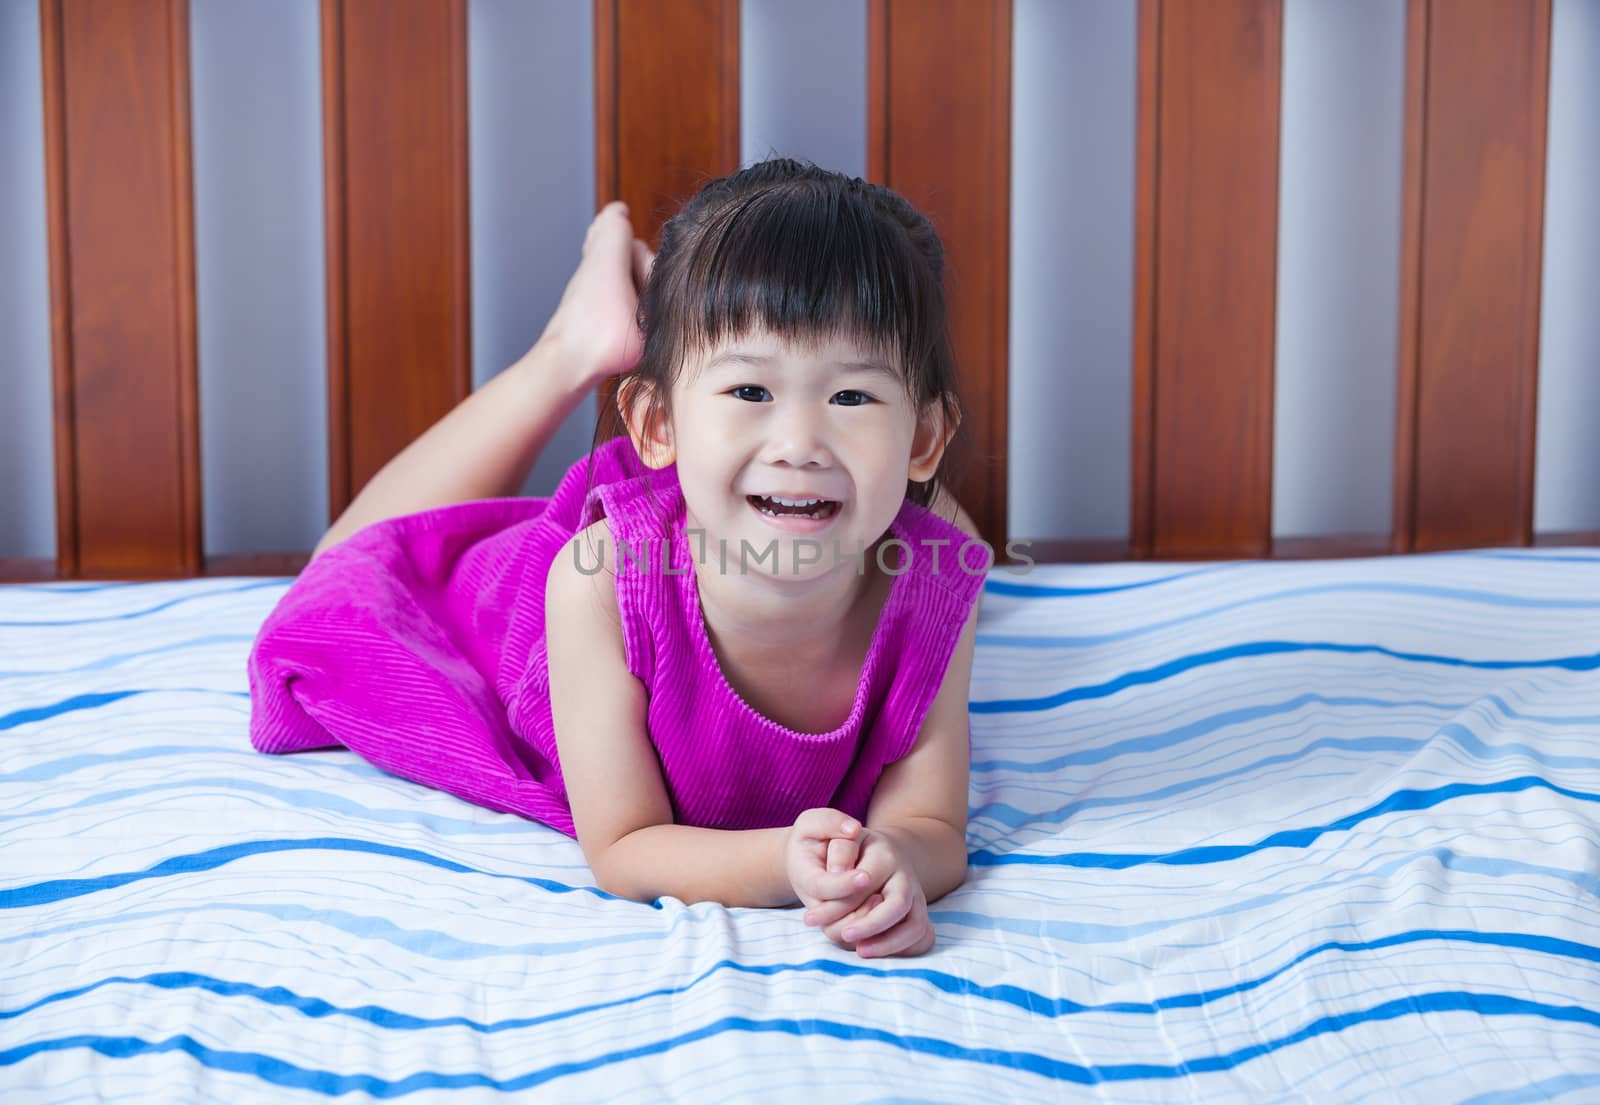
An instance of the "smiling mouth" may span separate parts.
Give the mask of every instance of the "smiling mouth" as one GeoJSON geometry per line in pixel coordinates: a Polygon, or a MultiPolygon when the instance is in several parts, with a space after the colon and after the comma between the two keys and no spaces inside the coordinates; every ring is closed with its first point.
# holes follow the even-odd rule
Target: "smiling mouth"
{"type": "Polygon", "coordinates": [[[817,498],[802,500],[782,500],[764,496],[748,495],[746,500],[758,510],[767,515],[778,518],[794,518],[827,519],[837,514],[841,507],[840,502],[817,498]]]}

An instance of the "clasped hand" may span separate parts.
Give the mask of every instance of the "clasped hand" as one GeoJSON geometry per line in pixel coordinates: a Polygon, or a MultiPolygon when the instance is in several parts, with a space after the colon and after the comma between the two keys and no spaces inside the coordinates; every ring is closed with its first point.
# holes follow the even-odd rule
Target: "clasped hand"
{"type": "Polygon", "coordinates": [[[864,957],[921,955],[933,947],[935,935],[928,917],[926,897],[916,872],[891,838],[832,808],[814,808],[801,813],[790,830],[786,847],[786,869],[791,886],[805,908],[805,924],[820,926],[831,941],[864,957]]]}

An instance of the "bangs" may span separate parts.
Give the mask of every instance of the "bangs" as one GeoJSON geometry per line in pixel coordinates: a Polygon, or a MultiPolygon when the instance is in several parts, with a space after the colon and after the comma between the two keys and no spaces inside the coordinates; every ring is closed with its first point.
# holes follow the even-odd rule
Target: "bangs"
{"type": "Polygon", "coordinates": [[[709,223],[681,271],[683,284],[674,298],[685,307],[676,343],[679,362],[762,329],[798,346],[811,348],[832,338],[848,339],[892,366],[908,390],[913,386],[909,368],[928,345],[927,279],[907,234],[872,212],[862,193],[814,188],[802,182],[762,190],[730,205],[709,223]]]}
{"type": "Polygon", "coordinates": [[[885,187],[793,159],[773,157],[705,183],[662,227],[655,260],[639,292],[635,325],[644,342],[638,358],[596,420],[596,443],[620,434],[643,434],[672,416],[672,396],[683,377],[725,345],[760,334],[816,356],[823,344],[835,341],[855,345],[866,358],[888,365],[920,416],[930,410],[948,418],[946,445],[932,477],[907,483],[906,500],[928,508],[968,447],[945,301],[946,255],[935,225],[901,195],[885,187]]]}

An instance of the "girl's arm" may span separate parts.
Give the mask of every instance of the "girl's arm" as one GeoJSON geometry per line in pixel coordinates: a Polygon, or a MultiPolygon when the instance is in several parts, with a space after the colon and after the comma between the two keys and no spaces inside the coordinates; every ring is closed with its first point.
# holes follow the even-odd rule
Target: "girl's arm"
{"type": "Polygon", "coordinates": [[[731,907],[782,908],[799,903],[786,876],[785,853],[789,827],[742,830],[714,830],[674,824],[659,824],[636,830],[612,845],[607,862],[609,886],[601,882],[602,888],[620,896],[647,903],[667,895],[689,903],[712,901],[731,907]]]}
{"type": "Polygon", "coordinates": [[[929,904],[960,886],[966,879],[968,863],[966,836],[970,770],[969,725],[969,694],[979,608],[975,602],[911,753],[886,767],[869,802],[867,825],[891,838],[916,872],[929,904]]]}
{"type": "Polygon", "coordinates": [[[550,694],[557,749],[577,837],[599,886],[610,893],[646,903],[667,895],[686,902],[715,901],[727,906],[779,907],[798,903],[787,876],[785,846],[790,828],[736,831],[704,829],[674,824],[672,807],[646,724],[647,691],[628,669],[615,592],[616,548],[604,518],[575,537],[558,553],[546,581],[546,623],[550,694]],[[587,576],[578,569],[577,551],[586,566],[602,559],[606,569],[587,576]]]}
{"type": "MultiPolygon", "coordinates": [[[[869,802],[867,825],[891,838],[913,867],[930,904],[964,883],[968,865],[966,835],[970,772],[970,687],[982,594],[980,590],[949,661],[942,682],[910,754],[886,767],[869,802]]],[[[934,502],[935,511],[946,517],[953,511],[955,525],[970,538],[981,537],[973,520],[942,484],[934,502]]],[[[854,848],[843,851],[844,862],[855,862],[854,848]]]]}
{"type": "Polygon", "coordinates": [[[312,558],[365,526],[385,519],[470,500],[515,496],[546,444],[591,388],[592,366],[566,350],[557,336],[547,334],[524,356],[472,394],[386,464],[361,491],[316,546],[312,558]]]}

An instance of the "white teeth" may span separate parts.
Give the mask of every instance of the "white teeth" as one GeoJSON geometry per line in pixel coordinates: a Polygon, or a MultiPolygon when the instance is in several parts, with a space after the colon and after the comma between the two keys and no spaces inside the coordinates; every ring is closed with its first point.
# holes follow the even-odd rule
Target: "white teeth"
{"type": "Polygon", "coordinates": [[[805,518],[818,519],[833,516],[841,506],[837,502],[822,498],[787,499],[775,496],[748,495],[752,504],[765,515],[777,518],[805,518]]]}

